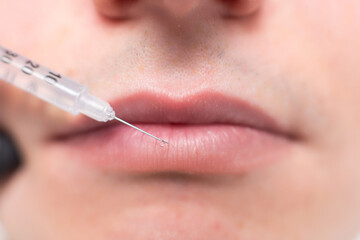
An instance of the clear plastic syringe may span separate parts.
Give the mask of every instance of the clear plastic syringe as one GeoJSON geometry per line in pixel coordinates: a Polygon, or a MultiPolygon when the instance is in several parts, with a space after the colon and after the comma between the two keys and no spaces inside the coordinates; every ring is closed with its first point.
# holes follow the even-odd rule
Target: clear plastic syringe
{"type": "Polygon", "coordinates": [[[19,88],[28,92],[41,99],[62,109],[75,115],[81,113],[95,120],[105,122],[113,120],[117,120],[147,135],[152,137],[161,142],[167,144],[167,142],[140,129],[121,119],[116,117],[115,112],[108,102],[102,100],[95,96],[90,94],[87,87],[80,84],[40,65],[14,52],[0,46],[0,79],[1,79],[19,88]]]}

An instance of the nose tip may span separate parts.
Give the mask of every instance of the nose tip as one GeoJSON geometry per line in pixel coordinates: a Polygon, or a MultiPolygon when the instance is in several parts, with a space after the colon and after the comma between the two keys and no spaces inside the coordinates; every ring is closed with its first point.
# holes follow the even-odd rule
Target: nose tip
{"type": "MultiPolygon", "coordinates": [[[[243,16],[248,15],[256,11],[260,7],[263,0],[93,0],[98,11],[101,15],[111,18],[126,18],[136,14],[136,11],[143,8],[142,13],[146,6],[156,5],[168,13],[177,17],[184,17],[196,9],[203,8],[211,9],[210,5],[219,7],[223,10],[225,6],[225,14],[232,16],[243,16]]],[[[150,10],[152,8],[146,8],[150,10]]]]}
{"type": "Polygon", "coordinates": [[[165,9],[166,9],[170,12],[175,16],[177,17],[181,17],[186,15],[191,12],[198,7],[203,0],[162,0],[162,3],[165,9]]]}

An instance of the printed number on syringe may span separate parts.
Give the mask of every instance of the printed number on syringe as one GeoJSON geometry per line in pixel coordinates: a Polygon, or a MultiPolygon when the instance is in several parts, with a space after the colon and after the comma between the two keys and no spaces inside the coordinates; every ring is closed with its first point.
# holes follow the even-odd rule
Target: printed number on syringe
{"type": "MultiPolygon", "coordinates": [[[[40,65],[29,60],[27,60],[26,65],[22,68],[22,72],[28,75],[32,75],[34,73],[34,69],[39,68],[40,66],[40,65]],[[29,65],[31,66],[26,66],[29,65]]],[[[48,83],[53,85],[59,82],[60,79],[62,78],[60,74],[49,72],[49,74],[45,76],[45,79],[48,83]]],[[[11,58],[15,58],[18,57],[18,54],[10,51],[6,49],[5,53],[9,56],[6,56],[6,55],[2,57],[2,61],[7,64],[9,64],[14,60],[11,58]]]]}

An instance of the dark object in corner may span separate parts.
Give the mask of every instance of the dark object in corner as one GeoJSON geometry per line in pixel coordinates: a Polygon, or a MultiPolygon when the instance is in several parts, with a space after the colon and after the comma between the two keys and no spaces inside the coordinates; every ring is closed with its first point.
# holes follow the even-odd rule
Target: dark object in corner
{"type": "Polygon", "coordinates": [[[8,134],[4,131],[0,129],[0,180],[4,177],[8,176],[18,169],[21,163],[20,159],[20,155],[18,149],[9,134],[8,134]]]}

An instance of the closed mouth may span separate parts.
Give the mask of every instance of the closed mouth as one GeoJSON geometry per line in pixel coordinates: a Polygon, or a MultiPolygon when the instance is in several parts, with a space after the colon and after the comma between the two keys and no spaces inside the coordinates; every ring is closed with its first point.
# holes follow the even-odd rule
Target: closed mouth
{"type": "Polygon", "coordinates": [[[60,147],[64,150],[73,158],[93,164],[99,167],[119,171],[142,172],[166,172],[217,173],[236,173],[248,171],[280,158],[290,150],[294,140],[293,135],[280,126],[276,121],[259,108],[239,99],[226,96],[220,93],[208,91],[184,97],[177,97],[149,92],[144,92],[110,102],[119,117],[156,136],[167,141],[169,145],[164,145],[146,135],[118,122],[99,124],[89,120],[81,119],[71,127],[71,131],[55,136],[50,143],[49,147],[60,147]]]}

